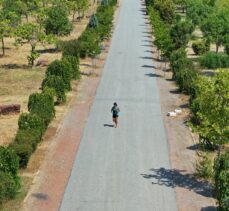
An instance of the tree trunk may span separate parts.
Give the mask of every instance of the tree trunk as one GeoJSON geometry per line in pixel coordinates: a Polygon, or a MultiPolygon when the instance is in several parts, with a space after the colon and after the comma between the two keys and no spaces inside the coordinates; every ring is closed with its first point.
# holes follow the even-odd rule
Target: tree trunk
{"type": "Polygon", "coordinates": [[[28,24],[29,20],[28,14],[25,14],[26,20],[28,24]]]}
{"type": "Polygon", "coordinates": [[[2,53],[3,57],[5,55],[5,51],[4,38],[2,36],[2,51],[3,55],[2,53]]]}
{"type": "Polygon", "coordinates": [[[216,43],[216,53],[218,53],[219,49],[219,44],[216,43]]]}

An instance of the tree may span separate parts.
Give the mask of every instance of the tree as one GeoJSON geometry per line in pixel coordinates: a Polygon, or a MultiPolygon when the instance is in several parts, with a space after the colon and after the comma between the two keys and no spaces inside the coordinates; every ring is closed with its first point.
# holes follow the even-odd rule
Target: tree
{"type": "Polygon", "coordinates": [[[188,0],[187,5],[187,18],[192,21],[194,25],[198,25],[202,24],[203,21],[212,13],[214,8],[208,5],[203,3],[203,0],[188,0]]]}
{"type": "Polygon", "coordinates": [[[36,24],[28,23],[27,24],[23,24],[18,27],[16,33],[17,39],[17,43],[23,44],[23,40],[27,40],[25,41],[30,44],[31,48],[31,52],[30,56],[26,57],[28,58],[28,62],[29,66],[33,66],[34,65],[34,61],[39,57],[39,54],[35,50],[37,42],[39,30],[37,25],[36,24]]]}
{"type": "Polygon", "coordinates": [[[60,36],[63,35],[67,35],[71,32],[73,27],[68,18],[68,16],[67,9],[58,5],[57,6],[51,7],[48,11],[47,15],[47,19],[45,21],[45,26],[46,34],[52,34],[60,36]]]}
{"type": "Polygon", "coordinates": [[[209,15],[209,16],[203,23],[201,27],[201,29],[203,32],[205,37],[211,42],[215,43],[216,45],[216,52],[218,52],[219,46],[224,43],[225,39],[225,37],[229,32],[229,10],[225,10],[221,9],[223,10],[219,10],[209,15]]]}
{"type": "Polygon", "coordinates": [[[91,28],[97,28],[98,26],[98,20],[95,14],[93,14],[90,19],[88,26],[91,28]]]}
{"type": "Polygon", "coordinates": [[[215,76],[211,78],[202,76],[198,78],[195,84],[195,88],[196,92],[194,100],[192,102],[191,107],[195,120],[197,124],[193,128],[199,133],[201,142],[210,149],[214,148],[214,145],[218,145],[228,143],[229,137],[229,74],[228,70],[220,70],[215,76]]]}
{"type": "Polygon", "coordinates": [[[178,21],[171,29],[171,33],[170,33],[173,40],[174,45],[175,43],[175,48],[177,49],[187,45],[189,40],[189,38],[194,29],[194,28],[193,24],[189,21],[178,21]]]}
{"type": "Polygon", "coordinates": [[[154,7],[159,13],[162,19],[163,20],[167,22],[168,23],[172,23],[174,21],[175,17],[175,6],[172,0],[154,0],[154,7]]]}

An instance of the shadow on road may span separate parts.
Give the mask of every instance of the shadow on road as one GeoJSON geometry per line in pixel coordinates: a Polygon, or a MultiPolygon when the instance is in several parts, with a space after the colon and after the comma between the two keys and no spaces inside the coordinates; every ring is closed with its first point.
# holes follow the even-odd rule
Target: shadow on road
{"type": "Polygon", "coordinates": [[[143,68],[157,68],[155,66],[151,65],[142,65],[143,68]]]}
{"type": "Polygon", "coordinates": [[[217,209],[217,207],[215,206],[210,206],[206,207],[201,208],[201,210],[199,211],[216,211],[217,209]]]}
{"type": "Polygon", "coordinates": [[[114,125],[112,124],[104,124],[104,127],[114,127],[114,125]]]}
{"type": "Polygon", "coordinates": [[[48,195],[43,193],[33,193],[32,196],[37,199],[40,200],[47,200],[48,199],[48,195]]]}
{"type": "Polygon", "coordinates": [[[211,184],[205,181],[201,181],[196,179],[193,174],[184,173],[187,171],[183,170],[169,169],[162,168],[158,168],[160,169],[151,169],[151,174],[140,174],[146,179],[148,179],[153,180],[152,184],[162,185],[173,188],[180,187],[188,189],[188,190],[196,192],[196,193],[206,197],[212,197],[211,191],[212,189],[211,184]]]}
{"type": "Polygon", "coordinates": [[[152,73],[148,73],[144,75],[147,75],[145,76],[152,77],[163,77],[161,75],[152,73]]]}

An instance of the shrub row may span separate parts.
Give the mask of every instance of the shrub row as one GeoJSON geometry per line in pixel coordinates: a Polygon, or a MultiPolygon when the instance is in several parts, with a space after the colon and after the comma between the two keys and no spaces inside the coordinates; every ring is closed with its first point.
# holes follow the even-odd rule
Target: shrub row
{"type": "Polygon", "coordinates": [[[112,25],[113,17],[115,9],[114,5],[115,6],[117,2],[116,0],[112,0],[108,1],[102,1],[102,3],[98,8],[96,14],[92,15],[92,16],[88,25],[86,29],[81,35],[78,39],[76,39],[68,41],[61,41],[57,42],[57,49],[63,51],[63,55],[66,56],[78,56],[81,58],[90,57],[94,57],[100,53],[101,52],[100,45],[101,41],[105,38],[109,38],[111,34],[112,25]]]}

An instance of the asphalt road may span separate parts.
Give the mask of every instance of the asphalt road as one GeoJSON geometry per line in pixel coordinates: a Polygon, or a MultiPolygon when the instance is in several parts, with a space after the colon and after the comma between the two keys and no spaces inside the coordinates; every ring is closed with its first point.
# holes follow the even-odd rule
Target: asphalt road
{"type": "Polygon", "coordinates": [[[152,43],[149,36],[148,25],[148,21],[144,15],[143,7],[140,0],[123,0],[121,9],[108,56],[104,69],[102,78],[99,86],[97,92],[80,145],[63,199],[60,209],[62,211],[173,211],[177,210],[174,190],[171,183],[172,182],[160,180],[166,172],[162,169],[170,169],[168,154],[168,147],[165,129],[163,124],[155,73],[153,69],[153,61],[151,58],[151,47],[152,43]],[[120,123],[118,129],[108,126],[112,123],[110,110],[114,101],[117,102],[121,110],[119,119],[120,123]]]}

